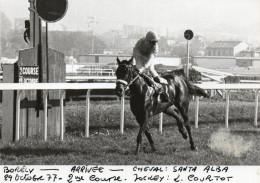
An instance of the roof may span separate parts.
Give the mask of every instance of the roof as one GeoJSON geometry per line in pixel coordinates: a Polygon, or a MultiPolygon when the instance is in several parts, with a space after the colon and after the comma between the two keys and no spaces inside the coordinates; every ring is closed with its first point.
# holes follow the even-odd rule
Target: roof
{"type": "Polygon", "coordinates": [[[208,46],[206,47],[209,48],[233,48],[242,42],[243,41],[216,41],[214,42],[208,46]]]}

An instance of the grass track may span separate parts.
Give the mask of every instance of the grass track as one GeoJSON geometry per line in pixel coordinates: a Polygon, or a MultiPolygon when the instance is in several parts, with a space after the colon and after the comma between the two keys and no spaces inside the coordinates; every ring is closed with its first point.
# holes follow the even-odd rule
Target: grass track
{"type": "Polygon", "coordinates": [[[254,101],[230,101],[230,122],[229,129],[224,129],[225,102],[220,100],[202,100],[200,105],[199,129],[194,129],[194,108],[195,104],[192,100],[190,107],[190,119],[192,126],[193,136],[198,149],[197,151],[191,151],[189,147],[189,141],[183,139],[178,131],[176,123],[174,119],[164,115],[163,134],[159,134],[158,129],[158,116],[154,117],[150,120],[150,128],[157,150],[156,152],[151,152],[147,139],[143,136],[143,142],[139,157],[134,155],[138,128],[127,101],[125,116],[125,131],[124,135],[120,135],[119,131],[120,107],[120,102],[114,101],[91,101],[90,122],[90,138],[86,139],[83,136],[84,132],[85,110],[85,102],[75,102],[67,103],[66,110],[66,132],[64,142],[54,138],[45,142],[39,137],[35,137],[28,139],[24,139],[19,142],[5,145],[0,144],[0,164],[87,164],[133,165],[134,164],[144,165],[148,164],[169,165],[206,165],[210,164],[219,165],[260,165],[260,161],[259,157],[260,151],[260,127],[253,127],[254,109],[254,101]]]}

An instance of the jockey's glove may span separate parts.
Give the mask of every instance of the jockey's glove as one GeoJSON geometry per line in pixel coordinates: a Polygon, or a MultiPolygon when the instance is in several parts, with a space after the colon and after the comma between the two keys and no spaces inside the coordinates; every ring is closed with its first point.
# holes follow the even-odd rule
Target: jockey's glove
{"type": "Polygon", "coordinates": [[[154,85],[154,80],[150,77],[144,73],[140,73],[140,76],[144,78],[148,85],[150,86],[154,85]]]}
{"type": "Polygon", "coordinates": [[[161,77],[157,76],[153,78],[155,82],[162,84],[168,84],[167,80],[161,77]]]}

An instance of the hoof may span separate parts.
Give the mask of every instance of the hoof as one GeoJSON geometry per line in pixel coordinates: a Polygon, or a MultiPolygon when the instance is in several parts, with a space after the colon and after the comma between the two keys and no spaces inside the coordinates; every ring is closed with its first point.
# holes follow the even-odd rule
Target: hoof
{"type": "Polygon", "coordinates": [[[158,150],[154,147],[152,147],[152,152],[154,152],[158,150]]]}
{"type": "Polygon", "coordinates": [[[177,152],[178,150],[178,148],[174,148],[173,147],[172,152],[177,152]]]}
{"type": "Polygon", "coordinates": [[[191,150],[196,151],[198,148],[195,146],[191,146],[191,150]]]}
{"type": "Polygon", "coordinates": [[[183,133],[182,136],[185,140],[186,139],[188,138],[188,135],[185,133],[183,133]]]}

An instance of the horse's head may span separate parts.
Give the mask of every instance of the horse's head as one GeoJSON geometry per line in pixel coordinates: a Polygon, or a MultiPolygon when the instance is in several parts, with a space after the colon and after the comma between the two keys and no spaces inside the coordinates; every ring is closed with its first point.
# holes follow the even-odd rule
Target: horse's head
{"type": "Polygon", "coordinates": [[[117,59],[118,67],[116,71],[116,75],[117,79],[116,84],[116,89],[115,89],[117,96],[122,97],[123,94],[125,90],[130,84],[133,78],[133,73],[134,69],[133,62],[133,57],[128,61],[126,60],[120,61],[118,57],[117,59]]]}

